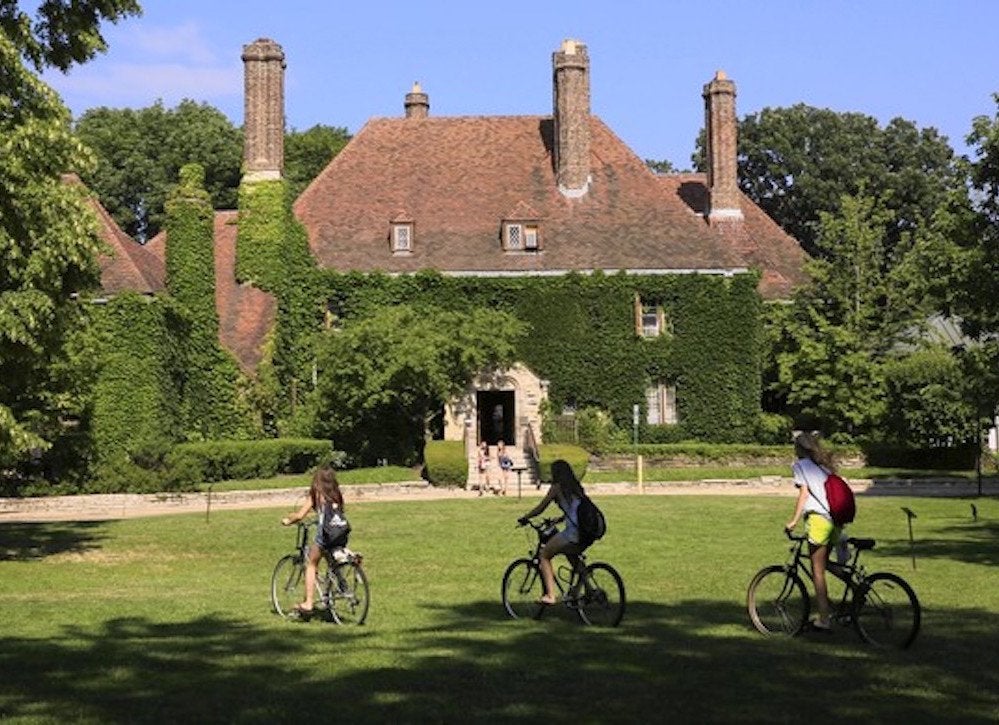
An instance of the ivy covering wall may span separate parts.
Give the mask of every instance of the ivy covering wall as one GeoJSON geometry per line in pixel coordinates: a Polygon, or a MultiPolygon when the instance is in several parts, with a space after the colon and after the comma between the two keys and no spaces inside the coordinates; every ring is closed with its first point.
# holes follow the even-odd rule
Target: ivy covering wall
{"type": "Polygon", "coordinates": [[[173,301],[164,297],[147,297],[133,293],[117,295],[105,305],[96,306],[92,318],[99,342],[100,370],[94,385],[92,421],[93,455],[97,469],[113,468],[129,461],[136,453],[181,438],[181,386],[184,375],[184,363],[178,343],[189,333],[189,323],[173,301]]]}
{"type": "Polygon", "coordinates": [[[168,231],[166,262],[168,291],[190,319],[190,331],[181,342],[185,357],[185,375],[182,393],[182,424],[186,439],[250,438],[260,433],[259,415],[254,411],[246,389],[248,385],[231,355],[219,345],[219,325],[215,299],[214,214],[208,193],[204,189],[204,171],[198,163],[182,167],[179,186],[172,192],[166,203],[166,227],[168,231]]]}
{"type": "Polygon", "coordinates": [[[561,277],[483,278],[453,278],[430,272],[401,276],[327,272],[321,273],[320,291],[343,323],[385,304],[434,305],[457,310],[478,306],[506,310],[529,323],[532,329],[521,349],[521,359],[538,375],[550,381],[549,395],[554,408],[595,406],[608,410],[619,424],[630,428],[633,404],[639,404],[644,414],[647,386],[660,382],[676,385],[681,429],[686,437],[718,442],[751,440],[760,415],[760,300],[757,290],[758,277],[754,273],[727,277],[711,275],[568,275],[561,277]],[[635,334],[635,293],[644,304],[660,306],[672,324],[672,332],[651,339],[635,334]]]}

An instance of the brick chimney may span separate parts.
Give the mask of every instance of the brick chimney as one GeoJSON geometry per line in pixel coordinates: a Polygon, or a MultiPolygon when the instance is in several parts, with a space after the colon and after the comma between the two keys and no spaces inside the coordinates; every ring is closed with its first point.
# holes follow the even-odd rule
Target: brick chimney
{"type": "Polygon", "coordinates": [[[427,118],[429,115],[429,98],[427,94],[423,92],[419,83],[414,81],[412,89],[406,96],[404,105],[406,118],[427,118]]]}
{"type": "Polygon", "coordinates": [[[554,162],[557,182],[561,193],[568,197],[580,197],[586,194],[590,181],[590,119],[589,61],[586,45],[576,40],[564,40],[560,49],[553,54],[554,140],[554,162]]]}
{"type": "Polygon", "coordinates": [[[735,107],[736,90],[734,82],[727,78],[723,71],[718,71],[713,80],[704,86],[707,176],[709,195],[707,219],[710,223],[743,220],[743,215],[739,201],[740,195],[737,178],[737,123],[735,107]]]}
{"type": "Polygon", "coordinates": [[[283,170],[283,147],[285,127],[284,116],[284,81],[285,57],[281,46],[271,39],[261,38],[243,47],[242,59],[244,64],[244,181],[272,180],[281,178],[283,170]]]}

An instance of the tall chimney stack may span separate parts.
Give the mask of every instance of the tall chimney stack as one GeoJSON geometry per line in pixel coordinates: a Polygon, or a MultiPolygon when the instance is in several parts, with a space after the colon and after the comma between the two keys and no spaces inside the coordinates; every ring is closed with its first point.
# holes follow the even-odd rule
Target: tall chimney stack
{"type": "Polygon", "coordinates": [[[589,61],[586,45],[576,40],[564,40],[560,49],[553,54],[554,138],[554,157],[556,177],[560,192],[567,197],[581,197],[587,192],[590,181],[590,119],[589,61]]]}
{"type": "Polygon", "coordinates": [[[242,58],[244,65],[244,181],[274,180],[282,178],[284,154],[283,148],[285,127],[284,116],[284,81],[285,57],[281,46],[273,40],[261,38],[243,48],[242,58]]]}
{"type": "Polygon", "coordinates": [[[704,86],[707,172],[707,180],[709,192],[708,213],[708,223],[743,220],[737,176],[737,124],[735,106],[736,91],[734,82],[727,78],[723,71],[718,71],[713,80],[704,86]]]}
{"type": "Polygon", "coordinates": [[[423,92],[419,82],[414,82],[412,89],[406,96],[404,105],[406,118],[427,118],[429,115],[429,98],[427,94],[423,92]]]}

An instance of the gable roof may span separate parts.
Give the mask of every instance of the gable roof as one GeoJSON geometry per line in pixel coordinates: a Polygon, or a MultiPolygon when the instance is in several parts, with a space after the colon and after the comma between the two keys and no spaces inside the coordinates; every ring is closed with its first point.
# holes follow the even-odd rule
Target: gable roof
{"type": "Polygon", "coordinates": [[[234,355],[241,368],[247,372],[255,371],[263,356],[265,339],[274,324],[276,313],[276,301],[274,296],[250,285],[237,283],[235,274],[238,211],[221,211],[214,214],[214,251],[216,306],[219,319],[219,338],[222,345],[234,355]]]}
{"type": "MultiPolygon", "coordinates": [[[[748,265],[761,271],[760,292],[765,299],[786,299],[790,297],[793,289],[807,281],[803,266],[806,255],[796,240],[788,234],[746,195],[740,192],[740,205],[744,218],[742,222],[722,222],[711,226],[712,231],[735,249],[748,265]]],[[[699,173],[685,173],[657,177],[661,185],[671,194],[681,199],[695,215],[703,215],[707,209],[708,191],[706,175],[699,173]]]]}
{"type": "MultiPolygon", "coordinates": [[[[127,291],[152,294],[165,289],[165,265],[162,257],[158,257],[124,232],[94,194],[87,192],[88,203],[97,216],[100,236],[111,249],[111,254],[101,254],[98,258],[101,275],[101,289],[103,293],[111,295],[127,291]]],[[[64,183],[83,185],[82,181],[74,173],[63,176],[64,183]]]]}
{"type": "Polygon", "coordinates": [[[552,163],[552,118],[548,115],[379,119],[369,121],[294,203],[295,214],[307,229],[310,247],[320,266],[342,270],[412,272],[429,268],[452,274],[557,273],[573,270],[628,270],[656,273],[684,271],[742,272],[750,265],[733,245],[717,233],[665,184],[597,117],[590,116],[592,182],[586,195],[570,199],[559,193],[552,163]],[[539,221],[540,252],[504,252],[501,242],[501,224],[518,208],[539,221]],[[390,222],[401,208],[412,218],[414,228],[412,252],[405,256],[393,255],[389,240],[390,222]]]}

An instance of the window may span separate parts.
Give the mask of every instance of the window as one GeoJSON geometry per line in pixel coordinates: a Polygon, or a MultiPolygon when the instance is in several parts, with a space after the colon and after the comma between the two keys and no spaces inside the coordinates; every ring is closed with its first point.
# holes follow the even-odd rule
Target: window
{"type": "Polygon", "coordinates": [[[393,253],[408,253],[412,251],[413,238],[413,225],[408,223],[397,223],[392,225],[392,249],[393,253]]]}
{"type": "Polygon", "coordinates": [[[647,399],[647,423],[651,425],[676,424],[678,420],[676,401],[676,386],[660,384],[647,389],[646,393],[647,399]]]}
{"type": "Polygon", "coordinates": [[[663,305],[644,303],[636,292],[635,299],[635,319],[636,335],[645,338],[651,338],[673,334],[673,325],[668,313],[663,305]]]}
{"type": "Polygon", "coordinates": [[[503,244],[505,251],[520,251],[537,252],[540,248],[539,228],[538,224],[515,222],[506,222],[503,226],[503,244]]]}
{"type": "Polygon", "coordinates": [[[520,250],[522,247],[523,226],[519,224],[507,224],[507,240],[506,248],[509,250],[520,250]]]}
{"type": "Polygon", "coordinates": [[[644,337],[658,337],[662,331],[662,308],[655,306],[642,306],[641,313],[641,335],[644,337]]]}

